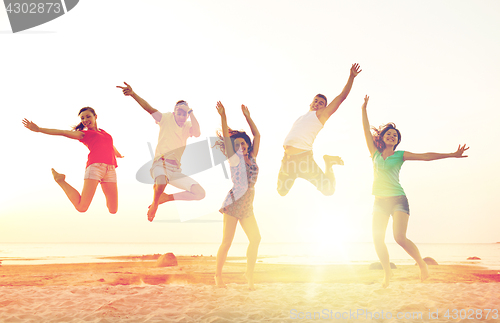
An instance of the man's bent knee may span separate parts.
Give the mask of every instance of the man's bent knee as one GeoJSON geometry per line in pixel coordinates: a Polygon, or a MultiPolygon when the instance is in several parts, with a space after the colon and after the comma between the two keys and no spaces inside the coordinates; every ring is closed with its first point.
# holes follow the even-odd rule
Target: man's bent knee
{"type": "Polygon", "coordinates": [[[330,196],[334,194],[335,192],[335,183],[329,180],[323,179],[319,184],[319,186],[317,186],[318,190],[324,195],[326,196],[330,196]]]}
{"type": "Polygon", "coordinates": [[[202,200],[204,197],[205,199],[206,194],[205,190],[198,184],[196,184],[191,187],[191,193],[195,194],[194,195],[195,200],[202,200]]]}
{"type": "Polygon", "coordinates": [[[325,196],[331,196],[335,193],[335,189],[328,189],[326,190],[321,190],[321,193],[325,196]]]}
{"type": "Polygon", "coordinates": [[[295,179],[288,178],[284,180],[282,179],[278,179],[278,183],[277,190],[280,195],[283,196],[287,195],[294,183],[295,179]]]}
{"type": "Polygon", "coordinates": [[[165,175],[160,175],[162,176],[157,176],[155,179],[155,185],[166,185],[168,183],[167,179],[165,175]]]}
{"type": "Polygon", "coordinates": [[[277,189],[278,192],[280,196],[286,196],[288,194],[289,190],[277,189]]]}

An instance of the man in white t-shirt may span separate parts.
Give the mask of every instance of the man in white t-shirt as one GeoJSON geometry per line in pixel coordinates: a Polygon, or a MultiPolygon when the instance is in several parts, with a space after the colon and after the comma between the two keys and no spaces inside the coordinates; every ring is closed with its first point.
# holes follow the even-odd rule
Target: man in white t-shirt
{"type": "Polygon", "coordinates": [[[332,169],[332,165],[344,165],[341,157],[324,155],[325,167],[325,172],[322,171],[313,159],[313,153],[312,149],[313,143],[317,135],[331,115],[336,112],[340,105],[347,97],[352,87],[354,79],[361,71],[359,64],[353,64],[350,70],[350,74],[347,83],[342,91],[331,103],[327,105],[327,100],[325,96],[321,94],[316,95],[310,105],[310,110],[304,115],[298,118],[292,127],[283,144],[285,151],[278,177],[278,193],[282,196],[286,196],[293,185],[297,177],[304,178],[313,184],[323,195],[332,195],[335,190],[335,177],[332,169]]]}
{"type": "Polygon", "coordinates": [[[159,204],[175,200],[202,200],[205,196],[205,191],[196,181],[181,173],[181,158],[185,148],[187,139],[192,136],[196,137],[200,137],[200,129],[199,124],[193,113],[186,102],[182,100],[177,102],[175,106],[174,112],[161,113],[157,110],[153,108],[143,99],[135,93],[129,85],[125,83],[126,87],[116,86],[123,90],[124,95],[133,97],[140,105],[144,110],[150,113],[160,127],[159,137],[152,168],[151,169],[151,175],[155,181],[154,188],[154,196],[153,201],[148,210],[148,220],[153,221],[159,204]],[[185,191],[180,193],[168,194],[164,193],[167,183],[185,191]]]}

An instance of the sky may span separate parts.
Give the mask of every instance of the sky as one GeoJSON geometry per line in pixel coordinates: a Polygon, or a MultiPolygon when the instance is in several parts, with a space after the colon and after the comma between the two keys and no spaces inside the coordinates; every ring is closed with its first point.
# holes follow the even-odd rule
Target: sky
{"type": "MultiPolygon", "coordinates": [[[[372,126],[394,121],[403,136],[398,149],[413,152],[454,152],[460,143],[469,145],[468,158],[405,162],[399,175],[410,204],[409,238],[418,243],[489,243],[499,241],[500,151],[493,146],[500,139],[498,91],[500,83],[500,1],[338,1],[332,0],[288,1],[266,1],[198,0],[171,1],[85,0],[62,17],[26,31],[12,34],[5,9],[0,8],[0,42],[1,46],[0,101],[3,125],[0,130],[2,140],[0,214],[0,242],[219,242],[222,237],[222,217],[218,210],[233,183],[224,177],[221,164],[193,176],[208,193],[203,201],[168,203],[160,206],[154,221],[148,223],[146,213],[153,196],[152,185],[137,182],[136,172],[151,159],[148,143],[155,147],[159,130],[152,117],[116,87],[126,82],[159,112],[173,111],[176,100],[187,100],[201,124],[201,137],[188,139],[188,145],[214,136],[221,123],[214,105],[220,100],[225,105],[229,126],[251,133],[239,106],[246,104],[262,136],[258,162],[260,169],[254,205],[255,214],[264,243],[315,242],[328,244],[371,241],[371,221],[373,168],[362,130],[361,107],[365,95],[369,95],[368,115],[372,126]],[[334,167],[338,188],[333,196],[323,196],[309,183],[299,178],[288,195],[282,198],[276,191],[277,176],[283,154],[282,142],[296,119],[307,112],[316,93],[324,93],[330,101],[343,90],[353,63],[359,63],[362,68],[347,99],[327,122],[314,143],[314,157],[323,170],[322,155],[340,155],[346,164],[334,167]],[[52,178],[51,167],[66,175],[66,180],[81,191],[88,149],[76,140],[30,132],[20,123],[24,117],[45,128],[68,129],[79,122],[78,111],[85,106],[92,106],[98,115],[97,124],[113,136],[115,146],[126,157],[118,160],[119,213],[109,215],[102,190],[98,189],[87,213],[78,213],[52,178]]],[[[248,241],[239,226],[234,242],[248,241]]],[[[389,227],[386,242],[394,241],[389,227]]],[[[168,194],[177,189],[167,187],[168,194]]]]}

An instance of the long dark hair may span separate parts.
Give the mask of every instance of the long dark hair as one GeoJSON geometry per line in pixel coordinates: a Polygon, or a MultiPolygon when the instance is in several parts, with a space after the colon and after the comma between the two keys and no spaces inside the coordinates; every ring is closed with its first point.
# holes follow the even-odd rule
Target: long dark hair
{"type": "Polygon", "coordinates": [[[383,125],[378,128],[372,127],[373,133],[373,139],[376,146],[381,154],[386,147],[385,143],[383,142],[383,138],[385,134],[388,130],[393,129],[397,132],[398,136],[398,140],[396,145],[393,148],[394,151],[401,141],[401,134],[394,123],[388,123],[384,125],[383,125]]]}
{"type": "MultiPolygon", "coordinates": [[[[236,154],[234,143],[237,138],[241,138],[244,139],[248,146],[248,150],[247,151],[249,155],[252,151],[253,147],[250,137],[243,131],[233,130],[229,127],[228,130],[233,149],[233,150],[236,154]]],[[[227,157],[227,154],[223,135],[221,131],[217,131],[216,133],[219,140],[216,141],[214,147],[217,146],[227,157]]]]}
{"type": "MultiPolygon", "coordinates": [[[[79,111],[78,116],[83,112],[88,110],[89,111],[95,116],[96,116],[95,110],[93,108],[89,107],[84,107],[79,111]]],[[[80,123],[72,128],[72,130],[76,131],[80,131],[84,129],[85,127],[81,121],[80,123]]]]}

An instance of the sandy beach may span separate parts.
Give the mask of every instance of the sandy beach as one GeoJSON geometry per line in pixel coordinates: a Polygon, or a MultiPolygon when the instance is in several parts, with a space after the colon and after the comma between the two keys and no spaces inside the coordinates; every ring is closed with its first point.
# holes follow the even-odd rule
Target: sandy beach
{"type": "Polygon", "coordinates": [[[369,270],[367,265],[327,265],[321,266],[265,264],[257,262],[255,276],[257,291],[248,291],[243,275],[245,263],[227,263],[223,273],[227,288],[216,288],[213,281],[215,257],[177,257],[178,267],[157,267],[152,257],[121,257],[110,263],[42,265],[4,265],[0,267],[0,322],[282,322],[291,321],[374,322],[500,322],[500,272],[479,267],[467,266],[430,266],[431,278],[420,283],[417,266],[397,266],[390,286],[386,290],[380,287],[382,272],[378,270],[369,270]]]}

